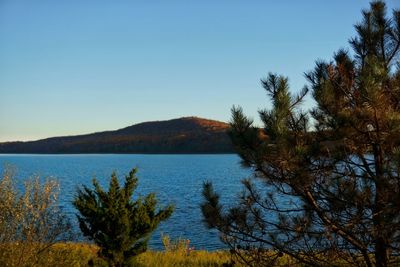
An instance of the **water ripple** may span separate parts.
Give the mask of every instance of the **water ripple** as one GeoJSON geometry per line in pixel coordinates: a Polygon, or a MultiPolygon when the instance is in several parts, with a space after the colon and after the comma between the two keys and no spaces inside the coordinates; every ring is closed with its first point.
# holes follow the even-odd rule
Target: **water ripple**
{"type": "Polygon", "coordinates": [[[175,205],[176,210],[168,221],[162,223],[150,240],[149,246],[153,249],[162,249],[161,233],[167,234],[174,238],[183,238],[190,239],[193,246],[198,249],[214,250],[224,248],[224,244],[219,240],[218,232],[206,229],[202,221],[200,209],[202,185],[204,181],[212,181],[217,191],[223,193],[223,200],[227,203],[233,199],[241,190],[240,180],[248,176],[249,172],[240,166],[238,156],[234,155],[125,155],[114,154],[110,155],[0,155],[0,169],[2,170],[6,163],[17,167],[17,178],[21,187],[21,180],[34,175],[42,177],[55,177],[59,180],[61,187],[60,204],[70,216],[76,226],[75,210],[71,204],[77,187],[83,185],[91,185],[92,178],[96,177],[102,186],[107,186],[111,172],[116,171],[121,180],[134,167],[138,167],[139,186],[134,197],[152,192],[156,193],[161,205],[171,203],[175,205]]]}

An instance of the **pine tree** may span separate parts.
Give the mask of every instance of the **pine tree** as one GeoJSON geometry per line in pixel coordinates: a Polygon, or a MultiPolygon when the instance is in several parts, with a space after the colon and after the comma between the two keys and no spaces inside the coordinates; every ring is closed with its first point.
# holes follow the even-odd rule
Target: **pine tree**
{"type": "Polygon", "coordinates": [[[124,187],[120,187],[116,174],[112,173],[108,193],[103,190],[96,179],[93,180],[93,190],[85,186],[79,190],[73,204],[79,212],[78,218],[80,228],[84,235],[88,237],[92,240],[100,247],[99,254],[100,258],[107,260],[110,266],[123,266],[127,264],[131,258],[145,251],[150,234],[155,230],[160,222],[170,218],[174,208],[170,205],[157,211],[157,201],[154,194],[149,194],[143,198],[139,197],[135,202],[132,198],[133,193],[137,186],[138,180],[136,176],[137,169],[133,169],[125,179],[124,187]]]}
{"type": "Polygon", "coordinates": [[[371,2],[370,9],[362,12],[363,21],[356,25],[357,36],[349,41],[354,53],[343,50],[336,52],[331,62],[318,61],[314,70],[306,74],[309,84],[299,95],[293,96],[290,92],[287,78],[271,73],[262,83],[273,104],[273,109],[259,111],[264,126],[260,129],[254,126],[252,121],[244,115],[242,109],[234,106],[232,113],[231,137],[237,152],[241,156],[244,165],[253,170],[256,179],[243,180],[245,191],[241,197],[238,205],[227,210],[219,203],[219,196],[209,182],[205,184],[203,192],[205,199],[202,209],[207,225],[212,228],[217,228],[238,259],[254,266],[275,264],[280,256],[287,253],[294,261],[316,266],[328,266],[343,264],[362,266],[386,266],[399,263],[400,241],[400,127],[400,12],[395,10],[392,18],[388,18],[384,2],[371,2]],[[309,90],[318,105],[309,112],[302,111],[301,103],[309,90]],[[310,117],[315,121],[311,126],[310,117]]]}

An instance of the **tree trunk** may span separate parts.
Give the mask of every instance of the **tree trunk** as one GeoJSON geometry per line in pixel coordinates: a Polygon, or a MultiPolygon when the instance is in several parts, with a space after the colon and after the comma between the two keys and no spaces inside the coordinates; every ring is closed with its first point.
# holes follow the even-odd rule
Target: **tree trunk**
{"type": "Polygon", "coordinates": [[[375,259],[377,267],[387,267],[388,265],[387,253],[386,234],[384,214],[384,205],[386,199],[385,188],[385,179],[383,167],[383,158],[382,151],[379,145],[375,144],[373,146],[373,150],[375,162],[375,168],[376,174],[375,181],[376,191],[374,203],[373,219],[375,240],[375,259]]]}

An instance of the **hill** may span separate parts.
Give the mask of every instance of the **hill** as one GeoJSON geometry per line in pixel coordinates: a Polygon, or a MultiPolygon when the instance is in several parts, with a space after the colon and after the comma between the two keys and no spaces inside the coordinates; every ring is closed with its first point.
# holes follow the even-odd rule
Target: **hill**
{"type": "Polygon", "coordinates": [[[6,142],[0,143],[0,153],[229,153],[233,152],[232,145],[227,132],[229,126],[227,123],[194,117],[184,117],[184,118],[162,121],[145,122],[117,130],[101,132],[83,135],[59,137],[54,137],[35,141],[21,142],[6,142]]]}

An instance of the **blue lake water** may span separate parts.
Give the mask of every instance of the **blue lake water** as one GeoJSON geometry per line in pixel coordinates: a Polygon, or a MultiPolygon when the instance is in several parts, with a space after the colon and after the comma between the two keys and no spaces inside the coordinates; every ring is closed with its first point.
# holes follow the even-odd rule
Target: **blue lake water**
{"type": "Polygon", "coordinates": [[[150,249],[162,250],[161,233],[168,234],[172,238],[181,238],[190,239],[192,245],[197,249],[214,250],[224,248],[224,244],[219,239],[218,232],[209,230],[204,226],[200,209],[202,185],[204,181],[212,181],[216,189],[221,195],[223,202],[228,203],[233,200],[243,190],[239,181],[251,175],[250,170],[241,168],[239,156],[233,154],[223,155],[130,155],[113,154],[85,155],[0,155],[0,168],[2,172],[6,164],[16,167],[18,182],[21,186],[23,179],[37,175],[41,177],[52,177],[58,180],[61,188],[60,197],[60,203],[65,212],[69,214],[75,225],[77,225],[75,215],[76,211],[71,203],[76,192],[77,187],[83,184],[91,186],[92,178],[96,177],[102,185],[107,187],[111,173],[115,170],[121,180],[134,167],[138,167],[139,185],[135,195],[144,195],[150,192],[155,192],[161,205],[171,203],[175,205],[175,210],[171,218],[161,224],[149,242],[150,249]]]}

